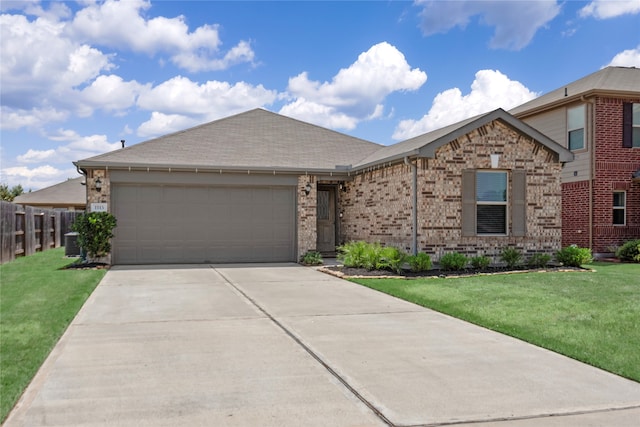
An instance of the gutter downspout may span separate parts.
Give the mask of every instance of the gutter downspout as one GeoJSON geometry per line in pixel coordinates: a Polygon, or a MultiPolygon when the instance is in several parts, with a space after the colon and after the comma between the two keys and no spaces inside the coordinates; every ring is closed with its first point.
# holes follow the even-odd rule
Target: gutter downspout
{"type": "Polygon", "coordinates": [[[417,165],[410,162],[408,157],[404,156],[404,163],[410,166],[412,170],[412,254],[416,256],[418,252],[417,249],[417,204],[417,165]]]}
{"type": "Polygon", "coordinates": [[[589,190],[589,212],[588,216],[589,228],[589,247],[593,252],[593,242],[594,228],[593,219],[594,217],[593,212],[594,208],[593,191],[593,182],[595,178],[596,159],[595,122],[595,116],[596,102],[592,99],[587,99],[584,95],[580,97],[581,101],[587,104],[590,104],[587,110],[589,127],[588,132],[589,138],[588,145],[590,153],[589,190]]]}

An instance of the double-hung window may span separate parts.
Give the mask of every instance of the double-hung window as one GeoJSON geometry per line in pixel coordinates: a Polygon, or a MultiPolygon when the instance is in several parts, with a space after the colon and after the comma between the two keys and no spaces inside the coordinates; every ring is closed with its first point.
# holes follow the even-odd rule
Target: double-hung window
{"type": "Polygon", "coordinates": [[[623,103],[623,146],[629,148],[633,147],[640,148],[640,103],[623,103]]]}
{"type": "Polygon", "coordinates": [[[462,236],[469,236],[525,236],[527,229],[526,213],[527,207],[527,178],[525,169],[519,169],[510,171],[490,170],[470,170],[462,171],[462,236]]]}
{"type": "Polygon", "coordinates": [[[478,171],[476,175],[476,226],[477,234],[507,234],[507,209],[508,205],[507,184],[507,172],[501,171],[478,171]]]}
{"type": "Polygon", "coordinates": [[[586,121],[585,116],[586,110],[584,105],[580,105],[580,106],[568,109],[567,114],[567,137],[569,150],[581,150],[585,148],[585,125],[586,121]]]}
{"type": "Polygon", "coordinates": [[[613,225],[626,225],[626,191],[615,191],[613,194],[613,225]]]}

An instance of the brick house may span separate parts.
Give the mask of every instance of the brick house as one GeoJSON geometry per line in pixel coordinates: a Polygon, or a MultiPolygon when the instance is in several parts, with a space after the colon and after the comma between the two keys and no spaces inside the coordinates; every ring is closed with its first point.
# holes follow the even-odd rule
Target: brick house
{"type": "Polygon", "coordinates": [[[114,264],[296,261],[310,249],[332,254],[340,243],[359,239],[395,246],[410,252],[425,251],[438,256],[450,250],[494,256],[507,246],[519,248],[528,253],[556,251],[561,246],[561,175],[563,163],[574,160],[571,152],[530,126],[501,109],[389,146],[383,146],[269,112],[257,109],[74,163],[86,176],[88,209],[106,207],[118,220],[112,251],[114,264]]]}
{"type": "Polygon", "coordinates": [[[607,254],[627,240],[640,238],[640,69],[621,67],[607,67],[513,109],[512,114],[537,129],[574,153],[576,159],[564,168],[562,174],[562,187],[563,209],[562,218],[563,246],[573,244],[591,248],[596,255],[607,254]]]}

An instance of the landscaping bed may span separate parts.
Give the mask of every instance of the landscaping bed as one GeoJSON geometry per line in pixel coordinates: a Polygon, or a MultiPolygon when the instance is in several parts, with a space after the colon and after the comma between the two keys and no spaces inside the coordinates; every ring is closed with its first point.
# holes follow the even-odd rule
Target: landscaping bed
{"type": "Polygon", "coordinates": [[[475,269],[471,268],[451,271],[438,268],[433,268],[425,271],[415,272],[408,270],[404,270],[400,273],[387,270],[370,270],[362,268],[340,266],[332,266],[320,267],[319,270],[339,277],[348,278],[404,278],[408,279],[417,278],[448,278],[500,274],[544,272],[588,272],[592,269],[581,267],[568,267],[560,265],[552,265],[542,268],[531,268],[527,266],[518,266],[514,267],[500,266],[492,266],[482,269],[475,269]]]}

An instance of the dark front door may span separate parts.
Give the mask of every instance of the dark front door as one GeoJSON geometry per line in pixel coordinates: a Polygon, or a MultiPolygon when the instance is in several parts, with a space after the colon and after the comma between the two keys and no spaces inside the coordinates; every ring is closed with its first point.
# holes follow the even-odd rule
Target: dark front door
{"type": "Polygon", "coordinates": [[[335,187],[319,187],[317,194],[317,250],[320,252],[334,252],[336,239],[335,212],[335,187]]]}

